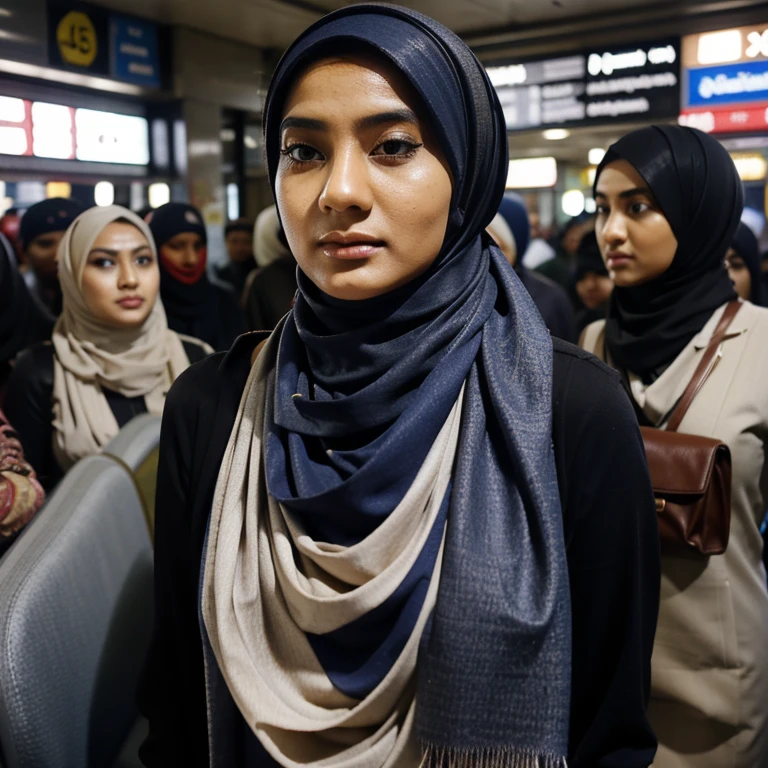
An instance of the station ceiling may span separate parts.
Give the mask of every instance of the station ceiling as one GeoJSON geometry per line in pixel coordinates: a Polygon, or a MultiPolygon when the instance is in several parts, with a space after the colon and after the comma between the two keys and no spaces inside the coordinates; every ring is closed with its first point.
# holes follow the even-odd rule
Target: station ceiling
{"type": "MultiPolygon", "coordinates": [[[[344,0],[97,0],[99,4],[112,9],[145,17],[161,23],[186,26],[260,47],[283,49],[305,28],[326,13],[350,4],[344,0]]],[[[402,4],[431,16],[465,37],[506,29],[553,24],[581,17],[600,17],[630,10],[678,4],[678,0],[399,0],[402,4]]]]}

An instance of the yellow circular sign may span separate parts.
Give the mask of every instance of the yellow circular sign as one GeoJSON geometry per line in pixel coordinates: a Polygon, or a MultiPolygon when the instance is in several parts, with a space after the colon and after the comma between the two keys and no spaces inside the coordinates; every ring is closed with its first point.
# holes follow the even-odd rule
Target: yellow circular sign
{"type": "Polygon", "coordinates": [[[77,11],[70,11],[60,21],[57,28],[57,42],[62,59],[67,63],[76,66],[87,67],[92,64],[97,54],[97,39],[95,29],[89,17],[84,13],[77,11]]]}

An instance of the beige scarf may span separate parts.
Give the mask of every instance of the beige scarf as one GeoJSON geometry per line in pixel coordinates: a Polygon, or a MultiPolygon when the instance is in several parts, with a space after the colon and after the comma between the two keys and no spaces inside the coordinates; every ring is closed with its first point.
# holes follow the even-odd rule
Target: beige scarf
{"type": "Polygon", "coordinates": [[[159,299],[142,327],[126,330],[107,325],[95,318],[88,308],[82,290],[82,279],[88,255],[94,242],[107,225],[119,219],[126,219],[146,237],[156,258],[155,247],[149,227],[137,216],[121,206],[94,207],[80,215],[65,233],[58,250],[58,268],[63,297],[63,311],[54,328],[53,341],[55,352],[53,400],[54,451],[58,462],[65,471],[82,457],[97,453],[120,430],[102,390],[104,386],[127,397],[144,396],[148,412],[161,415],[170,384],[190,365],[179,335],[169,330],[163,306],[159,299]]]}
{"type": "Polygon", "coordinates": [[[272,205],[263,210],[256,219],[256,223],[254,228],[253,249],[255,260],[258,267],[262,268],[290,254],[288,249],[281,241],[278,236],[280,224],[276,206],[272,205]]]}
{"type": "Polygon", "coordinates": [[[274,333],[252,367],[222,464],[213,501],[205,561],[202,600],[204,622],[218,665],[238,708],[263,746],[280,765],[292,768],[377,768],[420,765],[420,755],[413,732],[415,705],[415,672],[419,640],[436,600],[442,560],[442,543],[418,623],[400,656],[379,686],[362,701],[341,694],[330,682],[304,633],[329,633],[361,617],[388,599],[411,570],[434,524],[451,477],[458,441],[463,390],[403,501],[371,535],[351,548],[312,540],[290,512],[266,493],[262,437],[274,388],[276,352],[279,340],[274,333]]]}

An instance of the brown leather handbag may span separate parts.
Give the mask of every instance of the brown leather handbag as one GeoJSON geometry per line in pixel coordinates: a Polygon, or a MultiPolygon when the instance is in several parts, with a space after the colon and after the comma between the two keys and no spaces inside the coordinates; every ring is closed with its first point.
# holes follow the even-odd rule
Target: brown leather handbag
{"type": "Polygon", "coordinates": [[[728,304],[691,380],[669,418],[666,429],[641,427],[655,497],[662,552],[676,555],[718,555],[724,552],[728,544],[731,512],[731,457],[729,447],[720,440],[676,432],[694,399],[722,356],[721,344],[732,321],[740,309],[740,302],[733,301],[728,304]]]}

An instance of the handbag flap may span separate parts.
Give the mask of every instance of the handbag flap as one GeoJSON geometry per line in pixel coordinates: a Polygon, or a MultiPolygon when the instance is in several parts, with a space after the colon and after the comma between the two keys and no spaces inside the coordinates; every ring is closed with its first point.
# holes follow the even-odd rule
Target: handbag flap
{"type": "Polygon", "coordinates": [[[717,456],[724,453],[726,457],[730,458],[730,452],[726,444],[716,439],[667,431],[649,427],[640,427],[654,490],[657,494],[680,495],[699,495],[704,493],[710,483],[717,456]]]}

